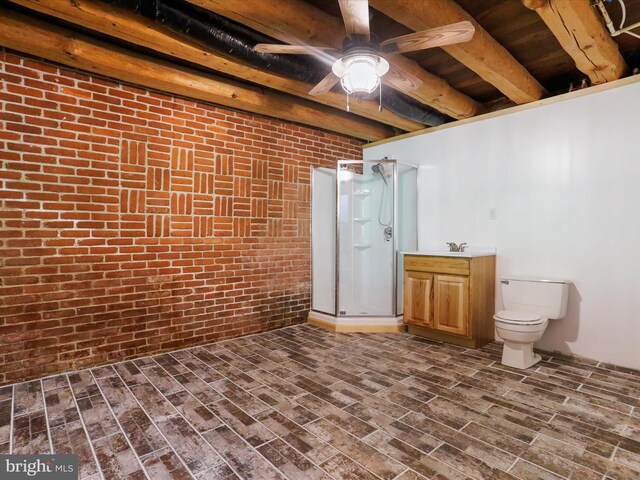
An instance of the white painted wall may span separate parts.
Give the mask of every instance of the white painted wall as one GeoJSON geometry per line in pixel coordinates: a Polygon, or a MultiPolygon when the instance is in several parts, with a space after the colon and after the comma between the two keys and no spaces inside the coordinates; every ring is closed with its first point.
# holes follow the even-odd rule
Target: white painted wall
{"type": "MultiPolygon", "coordinates": [[[[496,246],[498,275],[519,275],[565,278],[573,281],[567,317],[551,322],[539,346],[545,349],[562,351],[640,369],[640,109],[640,82],[625,86],[365,149],[364,159],[386,156],[419,165],[419,249],[449,241],[467,242],[472,246],[496,246]],[[497,208],[497,219],[489,220],[489,208],[497,208]]],[[[499,293],[495,305],[503,308],[499,293]]]]}

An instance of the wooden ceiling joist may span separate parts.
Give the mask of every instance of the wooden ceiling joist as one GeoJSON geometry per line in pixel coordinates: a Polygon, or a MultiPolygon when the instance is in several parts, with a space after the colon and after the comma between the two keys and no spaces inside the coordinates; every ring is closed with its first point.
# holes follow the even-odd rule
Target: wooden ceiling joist
{"type": "Polygon", "coordinates": [[[442,47],[446,52],[494,86],[515,103],[522,104],[541,99],[546,94],[545,90],[529,72],[468,13],[452,0],[402,0],[369,0],[372,7],[411,29],[419,31],[463,21],[470,21],[476,29],[473,38],[469,41],[442,47]]]}
{"type": "MultiPolygon", "coordinates": [[[[286,43],[297,44],[302,43],[317,46],[327,46],[341,49],[343,40],[347,36],[341,19],[330,15],[303,0],[279,0],[266,8],[264,0],[187,0],[191,3],[219,14],[286,43]]],[[[486,107],[451,86],[443,79],[426,71],[416,63],[409,59],[400,55],[394,55],[392,60],[398,66],[417,77],[423,82],[422,86],[405,93],[413,98],[454,118],[468,118],[487,111],[486,107]]]]}
{"type": "MultiPolygon", "coordinates": [[[[249,65],[234,58],[204,47],[146,18],[97,0],[11,0],[12,2],[44,14],[76,24],[97,32],[174,57],[244,80],[343,110],[345,106],[345,95],[333,92],[317,97],[308,94],[311,85],[254,68],[249,65]]],[[[377,101],[364,101],[359,103],[354,102],[350,111],[355,114],[381,122],[406,131],[414,131],[424,128],[424,125],[399,116],[385,109],[379,111],[377,101]]]]}
{"type": "Polygon", "coordinates": [[[628,69],[616,43],[611,37],[596,9],[592,7],[589,0],[523,0],[524,5],[537,12],[542,19],[558,40],[563,49],[574,59],[577,68],[588,76],[592,84],[600,84],[618,79],[625,75],[628,69]]]}
{"type": "Polygon", "coordinates": [[[316,127],[368,140],[379,140],[393,135],[393,130],[379,123],[353,116],[335,109],[303,100],[277,92],[270,91],[174,65],[120,48],[10,10],[0,8],[0,46],[8,48],[82,70],[95,73],[126,82],[236,109],[265,115],[316,127]]]}

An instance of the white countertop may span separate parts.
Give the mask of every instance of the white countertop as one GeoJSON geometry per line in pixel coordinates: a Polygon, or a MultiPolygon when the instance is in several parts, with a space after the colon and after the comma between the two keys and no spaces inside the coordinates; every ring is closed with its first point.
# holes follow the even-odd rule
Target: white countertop
{"type": "Polygon", "coordinates": [[[401,254],[406,255],[434,256],[449,257],[455,257],[468,258],[488,256],[492,256],[496,255],[495,251],[477,251],[471,250],[463,252],[454,252],[439,250],[426,250],[422,251],[401,252],[401,254]]]}

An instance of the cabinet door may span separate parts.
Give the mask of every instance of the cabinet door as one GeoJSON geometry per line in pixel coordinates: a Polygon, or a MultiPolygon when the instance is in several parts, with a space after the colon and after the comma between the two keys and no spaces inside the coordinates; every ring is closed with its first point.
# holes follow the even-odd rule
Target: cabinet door
{"type": "Polygon", "coordinates": [[[468,310],[469,294],[469,281],[468,277],[464,277],[445,275],[436,275],[434,280],[435,284],[434,305],[434,323],[433,328],[445,332],[462,335],[467,335],[469,330],[468,325],[469,314],[468,310]]]}
{"type": "Polygon", "coordinates": [[[432,304],[433,274],[423,272],[409,271],[405,271],[404,280],[404,323],[421,326],[432,326],[432,304]]]}

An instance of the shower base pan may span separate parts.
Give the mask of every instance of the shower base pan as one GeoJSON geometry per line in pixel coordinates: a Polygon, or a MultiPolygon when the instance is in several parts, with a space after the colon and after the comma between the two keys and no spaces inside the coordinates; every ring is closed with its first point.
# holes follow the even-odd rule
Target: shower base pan
{"type": "Polygon", "coordinates": [[[401,332],[405,331],[405,327],[402,315],[396,317],[390,316],[335,316],[311,310],[308,315],[308,323],[312,325],[320,327],[330,331],[341,332],[401,332]]]}

